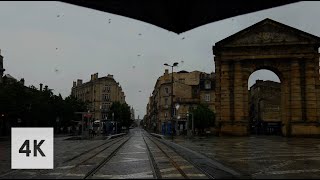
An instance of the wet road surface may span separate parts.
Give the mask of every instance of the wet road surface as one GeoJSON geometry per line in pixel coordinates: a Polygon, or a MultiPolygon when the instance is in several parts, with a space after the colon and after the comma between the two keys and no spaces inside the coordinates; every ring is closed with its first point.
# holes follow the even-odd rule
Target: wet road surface
{"type": "Polygon", "coordinates": [[[131,179],[135,178],[144,179],[150,179],[155,178],[160,179],[175,178],[179,179],[238,178],[301,178],[320,178],[320,139],[312,138],[288,138],[276,136],[228,137],[217,137],[186,139],[177,136],[174,141],[157,138],[153,136],[141,129],[131,129],[127,135],[105,140],[65,140],[66,138],[55,138],[54,152],[55,156],[53,170],[11,170],[10,159],[10,142],[0,141],[0,179],[6,178],[41,179],[59,179],[63,178],[68,179],[102,179],[131,179]]]}
{"type": "Polygon", "coordinates": [[[181,138],[176,138],[174,142],[187,148],[200,153],[211,159],[216,160],[233,169],[245,175],[250,178],[286,178],[290,179],[301,178],[320,178],[320,138],[289,138],[278,136],[252,136],[250,137],[221,137],[199,138],[191,140],[181,138]]]}
{"type": "MultiPolygon", "coordinates": [[[[55,168],[52,170],[10,170],[10,159],[6,159],[7,164],[2,163],[3,168],[0,174],[0,178],[46,179],[61,179],[73,179],[77,178],[93,179],[100,178],[110,179],[137,178],[141,179],[145,178],[149,179],[154,178],[170,178],[189,179],[207,178],[207,176],[198,168],[193,165],[181,156],[168,147],[158,139],[151,136],[142,129],[132,129],[127,135],[113,139],[108,140],[84,141],[66,141],[62,139],[55,139],[55,168]]],[[[10,149],[6,145],[7,149],[4,148],[10,156],[10,149]]]]}

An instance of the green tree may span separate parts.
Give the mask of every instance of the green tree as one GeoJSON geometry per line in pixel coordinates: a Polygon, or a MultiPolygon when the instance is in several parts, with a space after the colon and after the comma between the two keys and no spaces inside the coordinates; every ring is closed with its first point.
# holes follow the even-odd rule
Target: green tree
{"type": "Polygon", "coordinates": [[[131,124],[134,121],[130,119],[132,118],[131,117],[130,106],[129,105],[125,103],[121,104],[120,102],[116,101],[115,103],[114,101],[110,108],[110,110],[108,114],[108,117],[112,117],[113,112],[114,114],[114,121],[118,122],[119,124],[118,129],[120,129],[122,125],[128,129],[131,124]]]}
{"type": "Polygon", "coordinates": [[[38,90],[35,86],[26,87],[19,82],[10,82],[6,81],[0,85],[0,109],[2,125],[0,123],[2,135],[10,135],[10,129],[4,127],[20,126],[35,127],[57,127],[58,124],[60,128],[71,125],[71,121],[75,116],[74,112],[79,111],[86,111],[86,104],[82,102],[71,96],[63,99],[61,95],[54,95],[51,88],[50,90],[47,86],[42,91],[38,90]],[[60,121],[57,125],[56,118],[59,117],[60,121]],[[21,122],[17,121],[21,118],[21,122]]]}
{"type": "Polygon", "coordinates": [[[194,127],[199,129],[201,134],[202,133],[203,133],[205,128],[207,128],[211,126],[214,126],[215,120],[215,113],[210,109],[209,109],[208,105],[204,104],[200,104],[197,108],[192,111],[194,118],[194,127]]]}

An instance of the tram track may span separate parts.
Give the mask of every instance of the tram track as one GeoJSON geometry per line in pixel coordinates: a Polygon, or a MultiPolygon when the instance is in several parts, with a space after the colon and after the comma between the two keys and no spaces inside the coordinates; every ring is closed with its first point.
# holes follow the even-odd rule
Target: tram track
{"type": "MultiPolygon", "coordinates": [[[[154,144],[155,144],[158,149],[164,154],[167,159],[168,157],[168,159],[171,164],[180,174],[184,179],[189,179],[189,177],[187,175],[181,168],[173,159],[173,158],[168,155],[168,152],[167,154],[161,146],[160,148],[160,145],[156,143],[153,139],[148,136],[145,136],[154,144]]],[[[161,172],[160,170],[159,168],[159,172],[161,172]]]]}
{"type": "MultiPolygon", "coordinates": [[[[124,137],[122,137],[118,139],[118,138],[106,142],[89,149],[71,158],[70,158],[62,163],[58,164],[60,165],[64,165],[63,164],[73,161],[71,160],[76,160],[76,159],[81,157],[93,151],[102,147],[103,148],[96,153],[87,158],[80,163],[75,166],[71,169],[71,171],[92,158],[109,148],[115,144],[121,141],[124,137]],[[102,146],[107,146],[105,147],[102,146]]],[[[42,171],[33,176],[33,177],[41,175],[46,175],[44,174],[50,173],[51,170],[45,170],[43,171],[42,171]]],[[[65,173],[62,175],[58,176],[58,178],[63,176],[65,173]]],[[[32,178],[31,176],[30,180],[32,178]]]]}
{"type": "MultiPolygon", "coordinates": [[[[117,138],[110,141],[105,142],[94,147],[79,154],[62,162],[55,164],[55,166],[59,166],[66,163],[78,158],[92,151],[93,150],[98,148],[106,144],[117,140],[119,138],[117,138]]],[[[24,172],[26,170],[21,169],[17,169],[15,170],[11,170],[0,175],[0,179],[2,179],[4,177],[14,173],[24,172]]],[[[41,171],[34,173],[36,174],[26,179],[30,179],[36,176],[48,173],[49,172],[53,170],[39,170],[41,171]]],[[[58,156],[60,155],[67,154],[74,151],[73,149],[71,150],[62,152],[62,153],[57,154],[58,156]]],[[[87,145],[84,145],[77,148],[81,148],[80,149],[86,146],[87,145]]]]}
{"type": "Polygon", "coordinates": [[[153,155],[148,144],[147,143],[143,135],[142,136],[142,137],[146,145],[149,159],[150,159],[150,163],[154,176],[155,179],[162,179],[161,173],[160,170],[157,165],[153,155]]]}
{"type": "MultiPolygon", "coordinates": [[[[193,166],[208,177],[210,179],[215,179],[211,174],[211,173],[206,170],[202,168],[197,164],[185,158],[183,158],[187,161],[193,166]]],[[[173,151],[177,154],[179,155],[179,152],[175,149],[169,146],[157,139],[157,141],[167,147],[173,151]]],[[[179,156],[183,157],[182,155],[179,156]]]]}
{"type": "Polygon", "coordinates": [[[93,168],[85,175],[83,179],[87,179],[93,176],[94,176],[94,174],[100,170],[109,160],[110,162],[110,160],[121,148],[126,142],[128,142],[131,137],[131,136],[129,137],[123,142],[114,150],[105,158],[93,168]]]}

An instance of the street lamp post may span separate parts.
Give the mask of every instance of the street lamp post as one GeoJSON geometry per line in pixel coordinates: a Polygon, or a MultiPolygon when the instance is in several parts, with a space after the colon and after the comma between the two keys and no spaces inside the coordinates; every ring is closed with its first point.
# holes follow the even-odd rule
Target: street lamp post
{"type": "Polygon", "coordinates": [[[172,134],[171,132],[172,138],[173,141],[173,126],[174,128],[173,124],[175,124],[173,119],[174,119],[173,116],[174,107],[173,104],[173,85],[174,81],[173,76],[173,67],[177,66],[178,64],[178,62],[174,62],[176,63],[173,63],[173,65],[170,65],[166,63],[163,65],[168,66],[172,68],[171,84],[171,118],[172,126],[171,124],[172,128],[171,127],[172,131],[172,134]]]}
{"type": "MultiPolygon", "coordinates": [[[[115,123],[114,120],[114,111],[112,114],[112,119],[113,123],[115,123]]],[[[116,128],[116,133],[117,131],[117,127],[116,128]]],[[[117,126],[117,124],[115,125],[117,126]]]]}

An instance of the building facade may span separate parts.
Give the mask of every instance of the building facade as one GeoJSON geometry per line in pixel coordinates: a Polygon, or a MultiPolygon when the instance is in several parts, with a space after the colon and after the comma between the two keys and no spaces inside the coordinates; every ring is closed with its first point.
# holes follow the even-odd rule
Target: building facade
{"type": "Polygon", "coordinates": [[[3,81],[3,77],[5,69],[3,67],[3,56],[1,54],[1,49],[0,51],[0,83],[4,82],[3,81]]]}
{"type": "Polygon", "coordinates": [[[214,102],[215,104],[214,81],[214,73],[209,74],[198,71],[189,72],[185,71],[174,72],[173,77],[174,81],[173,86],[173,104],[171,101],[172,92],[171,94],[172,81],[171,83],[172,74],[166,69],[164,74],[158,78],[151,96],[150,95],[146,110],[146,115],[145,120],[148,129],[158,133],[167,134],[171,134],[173,130],[177,135],[186,133],[188,123],[188,113],[199,105],[200,103],[208,105],[211,110],[215,111],[214,102]],[[173,122],[171,116],[171,112],[173,112],[173,122]],[[174,107],[172,111],[170,107],[174,107]]]}
{"type": "Polygon", "coordinates": [[[281,134],[281,108],[280,110],[281,102],[281,84],[277,82],[269,81],[257,80],[255,84],[250,88],[249,93],[249,104],[250,110],[249,114],[250,118],[251,133],[256,134],[281,134]]]}
{"type": "Polygon", "coordinates": [[[121,87],[118,82],[116,82],[112,75],[108,75],[104,77],[98,77],[98,73],[96,73],[91,75],[91,78],[89,82],[83,83],[81,79],[78,79],[77,82],[73,81],[73,86],[71,92],[72,96],[76,97],[84,102],[88,103],[89,110],[92,114],[92,118],[96,120],[105,119],[109,119],[112,117],[107,117],[107,114],[113,102],[119,101],[121,103],[125,103],[125,95],[121,87]]]}

